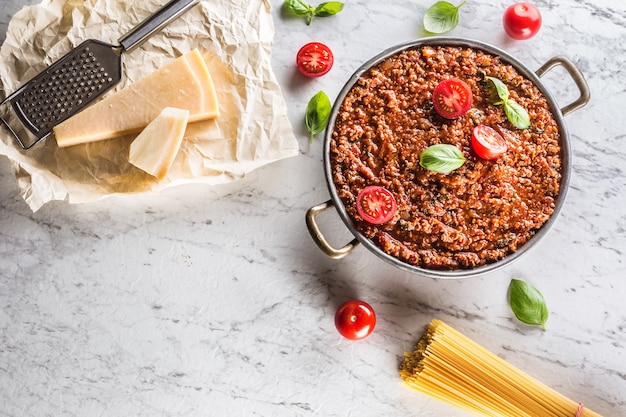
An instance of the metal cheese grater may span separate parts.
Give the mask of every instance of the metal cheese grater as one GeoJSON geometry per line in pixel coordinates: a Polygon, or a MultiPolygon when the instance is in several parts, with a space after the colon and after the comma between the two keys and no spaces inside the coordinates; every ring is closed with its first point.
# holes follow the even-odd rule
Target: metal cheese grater
{"type": "Polygon", "coordinates": [[[0,121],[11,133],[22,149],[27,150],[49,135],[54,127],[83,109],[100,96],[119,82],[122,76],[122,54],[136,48],[148,38],[195,5],[200,0],[172,0],[162,8],[130,31],[119,40],[119,45],[113,45],[96,40],[88,40],[79,45],[21,87],[0,103],[0,121]]]}

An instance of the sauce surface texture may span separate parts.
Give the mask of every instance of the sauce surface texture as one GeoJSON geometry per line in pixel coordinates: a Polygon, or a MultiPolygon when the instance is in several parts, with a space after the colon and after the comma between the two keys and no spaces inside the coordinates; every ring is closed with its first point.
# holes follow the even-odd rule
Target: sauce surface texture
{"type": "Polygon", "coordinates": [[[560,137],[559,129],[547,100],[534,83],[492,54],[476,49],[452,46],[425,46],[402,51],[386,59],[363,74],[346,96],[339,109],[330,141],[330,173],[337,192],[356,230],[373,240],[382,251],[409,264],[436,270],[469,269],[499,260],[518,249],[529,240],[554,212],[561,176],[560,137]],[[474,106],[459,119],[444,119],[433,110],[432,92],[438,83],[453,76],[470,85],[474,106]],[[396,199],[397,211],[391,220],[381,225],[368,224],[358,215],[355,203],[359,191],[370,185],[382,186],[392,192],[396,199]],[[440,174],[420,167],[419,154],[429,146],[440,143],[452,144],[461,150],[466,159],[464,165],[448,174],[440,174]],[[517,129],[507,119],[502,107],[491,104],[485,76],[495,77],[504,82],[510,91],[510,97],[528,111],[531,121],[529,129],[517,129]],[[481,160],[471,149],[472,130],[478,125],[487,125],[497,130],[507,141],[508,151],[494,161],[481,160]]]}

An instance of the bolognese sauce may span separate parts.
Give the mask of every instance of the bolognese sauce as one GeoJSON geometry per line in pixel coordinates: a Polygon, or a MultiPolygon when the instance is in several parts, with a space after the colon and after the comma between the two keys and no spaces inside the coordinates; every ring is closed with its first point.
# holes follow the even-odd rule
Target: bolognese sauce
{"type": "Polygon", "coordinates": [[[399,52],[385,59],[365,72],[351,88],[338,109],[330,140],[330,156],[331,176],[337,192],[357,231],[374,241],[382,251],[411,265],[440,270],[469,269],[499,260],[522,247],[553,214],[561,180],[560,131],[547,100],[535,84],[497,56],[477,49],[453,46],[423,46],[399,52]],[[471,109],[456,119],[443,118],[433,109],[432,92],[439,83],[450,78],[462,80],[471,89],[473,100],[471,109]],[[393,218],[382,224],[368,223],[359,214],[355,203],[359,192],[369,186],[380,186],[391,192],[395,198],[396,210],[393,218]],[[428,170],[419,165],[419,154],[429,146],[442,143],[455,145],[467,160],[461,167],[446,175],[428,170]],[[502,106],[494,105],[485,77],[495,77],[507,85],[511,98],[527,110],[531,121],[529,129],[518,129],[509,122],[502,106]],[[494,128],[506,141],[506,152],[493,160],[481,159],[472,149],[472,131],[482,125],[494,128]]]}

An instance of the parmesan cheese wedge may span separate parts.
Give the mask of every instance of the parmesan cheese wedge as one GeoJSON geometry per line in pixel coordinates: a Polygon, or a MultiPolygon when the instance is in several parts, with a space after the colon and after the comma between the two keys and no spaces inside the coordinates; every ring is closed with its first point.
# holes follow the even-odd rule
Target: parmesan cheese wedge
{"type": "Polygon", "coordinates": [[[219,117],[219,108],[215,88],[205,61],[198,50],[194,50],[180,57],[127,87],[101,100],[53,128],[58,147],[64,147],[138,133],[154,120],[165,107],[171,107],[189,110],[189,123],[219,117]]]}
{"type": "Polygon", "coordinates": [[[160,179],[164,178],[173,162],[178,152],[183,139],[189,116],[189,110],[167,107],[134,139],[130,146],[129,155],[129,162],[144,171],[160,179]]]}

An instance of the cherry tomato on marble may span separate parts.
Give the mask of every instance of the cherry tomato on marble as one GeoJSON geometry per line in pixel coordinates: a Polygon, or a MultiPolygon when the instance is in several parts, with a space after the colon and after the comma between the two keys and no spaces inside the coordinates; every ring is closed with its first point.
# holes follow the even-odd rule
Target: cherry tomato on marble
{"type": "Polygon", "coordinates": [[[478,157],[487,160],[492,160],[496,159],[505,152],[507,151],[507,144],[505,139],[494,129],[485,125],[479,125],[473,129],[471,142],[472,148],[478,157]]]}
{"type": "Polygon", "coordinates": [[[439,115],[445,118],[452,119],[458,118],[464,114],[471,108],[473,100],[470,87],[464,82],[455,78],[451,78],[443,81],[438,84],[433,91],[432,99],[434,107],[439,115]]]}
{"type": "Polygon", "coordinates": [[[503,18],[503,25],[506,32],[510,37],[519,40],[525,40],[534,36],[540,29],[542,21],[542,17],[540,12],[534,5],[527,3],[518,3],[510,6],[506,9],[503,18]]]}
{"type": "Polygon", "coordinates": [[[368,336],[373,332],[376,322],[376,316],[372,307],[366,302],[359,300],[350,300],[343,303],[337,310],[335,316],[335,325],[339,333],[344,337],[351,340],[361,340],[368,336]]]}
{"type": "Polygon", "coordinates": [[[298,70],[304,75],[312,78],[319,77],[329,72],[333,65],[334,61],[334,57],[332,52],[328,46],[318,42],[310,42],[301,47],[297,54],[296,63],[298,70]]]}
{"type": "Polygon", "coordinates": [[[397,205],[394,197],[392,193],[383,187],[379,186],[367,186],[359,192],[356,201],[356,206],[358,214],[367,222],[377,225],[385,223],[392,219],[396,211],[397,205]]]}

